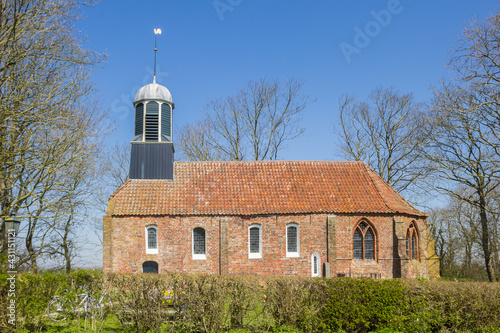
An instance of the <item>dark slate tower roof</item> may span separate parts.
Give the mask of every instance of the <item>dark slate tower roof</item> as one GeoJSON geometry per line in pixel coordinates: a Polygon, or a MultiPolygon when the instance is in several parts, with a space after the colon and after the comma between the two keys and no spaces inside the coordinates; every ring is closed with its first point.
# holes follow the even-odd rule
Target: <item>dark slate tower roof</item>
{"type": "Polygon", "coordinates": [[[158,215],[252,215],[275,214],[330,213],[352,213],[403,214],[415,216],[427,216],[411,205],[363,162],[297,161],[254,161],[250,162],[175,162],[175,180],[129,180],[109,198],[114,204],[113,215],[145,216],[158,215]]]}

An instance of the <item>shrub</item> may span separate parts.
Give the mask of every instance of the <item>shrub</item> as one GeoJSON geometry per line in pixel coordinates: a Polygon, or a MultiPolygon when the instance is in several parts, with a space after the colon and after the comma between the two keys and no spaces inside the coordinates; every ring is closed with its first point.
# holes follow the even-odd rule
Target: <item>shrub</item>
{"type": "Polygon", "coordinates": [[[417,295],[426,299],[428,310],[425,312],[433,315],[426,318],[433,331],[445,330],[475,332],[482,332],[488,328],[496,328],[500,327],[500,284],[496,283],[466,282],[447,282],[443,281],[435,282],[404,281],[405,285],[408,286],[410,292],[409,299],[417,295]]]}
{"type": "Polygon", "coordinates": [[[400,280],[385,280],[351,279],[340,278],[327,280],[329,299],[321,314],[321,318],[326,326],[332,330],[344,329],[348,332],[367,332],[382,328],[386,328],[408,332],[428,332],[427,321],[419,318],[426,308],[426,301],[421,297],[415,294],[413,299],[408,298],[408,289],[400,280]]]}
{"type": "Polygon", "coordinates": [[[165,297],[165,293],[168,289],[168,287],[163,279],[158,276],[145,274],[135,275],[113,274],[106,277],[110,287],[114,305],[113,310],[116,315],[124,327],[124,328],[137,330],[141,332],[145,332],[149,330],[158,330],[162,323],[170,319],[169,306],[165,297]]]}
{"type": "MultiPolygon", "coordinates": [[[[240,331],[308,332],[476,332],[492,332],[500,327],[500,283],[445,282],[335,278],[331,279],[281,277],[260,279],[255,277],[176,274],[146,275],[108,274],[106,278],[113,301],[113,311],[125,326],[124,331],[214,332],[235,330],[240,331]]],[[[78,271],[70,275],[56,274],[16,274],[16,311],[17,329],[26,331],[57,330],[64,328],[58,326],[48,327],[50,322],[44,319],[48,303],[53,295],[58,295],[66,288],[70,297],[75,295],[80,286],[84,285],[97,297],[103,277],[99,272],[78,271]]],[[[0,331],[6,332],[13,328],[7,324],[7,311],[9,285],[6,274],[0,277],[0,331]]],[[[82,327],[68,323],[67,331],[78,331],[82,327]]]]}
{"type": "Polygon", "coordinates": [[[237,276],[229,276],[225,278],[225,289],[227,293],[228,305],[228,314],[230,318],[229,324],[230,328],[239,328],[250,327],[263,320],[263,314],[265,309],[264,304],[264,298],[263,285],[260,284],[258,279],[253,277],[237,276]]]}
{"type": "MultiPolygon", "coordinates": [[[[16,313],[16,327],[19,329],[25,329],[29,331],[39,331],[47,327],[42,319],[45,315],[48,304],[53,296],[58,294],[64,289],[70,290],[70,293],[76,293],[78,285],[88,285],[102,281],[102,275],[100,272],[76,271],[70,275],[45,273],[37,275],[29,274],[15,274],[16,285],[15,296],[16,313]]],[[[7,324],[8,317],[6,312],[6,305],[11,299],[8,295],[8,275],[2,275],[0,278],[0,302],[2,305],[0,312],[2,320],[0,325],[4,329],[12,328],[12,325],[7,324]]]]}
{"type": "Polygon", "coordinates": [[[280,278],[270,278],[266,280],[267,287],[265,291],[267,295],[267,310],[273,318],[276,326],[288,325],[293,327],[300,328],[304,331],[314,331],[323,329],[323,323],[317,317],[324,305],[327,299],[326,286],[323,279],[279,277],[280,278]]]}
{"type": "Polygon", "coordinates": [[[201,274],[197,275],[179,274],[151,275],[145,274],[131,275],[111,274],[108,279],[113,288],[113,295],[117,304],[115,312],[122,323],[128,322],[137,330],[141,332],[159,329],[162,323],[167,323],[171,329],[186,332],[192,331],[215,332],[232,327],[239,328],[250,325],[260,304],[258,294],[259,287],[256,278],[234,277],[223,277],[201,274]]]}

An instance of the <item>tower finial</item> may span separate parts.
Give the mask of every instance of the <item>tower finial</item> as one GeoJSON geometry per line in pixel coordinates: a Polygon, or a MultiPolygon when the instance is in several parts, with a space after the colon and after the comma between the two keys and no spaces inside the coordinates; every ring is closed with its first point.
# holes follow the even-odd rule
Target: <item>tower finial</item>
{"type": "Polygon", "coordinates": [[[156,61],[157,43],[157,35],[160,34],[161,34],[161,29],[157,28],[159,29],[154,29],[155,37],[154,60],[154,74],[153,83],[156,83],[156,61]]]}

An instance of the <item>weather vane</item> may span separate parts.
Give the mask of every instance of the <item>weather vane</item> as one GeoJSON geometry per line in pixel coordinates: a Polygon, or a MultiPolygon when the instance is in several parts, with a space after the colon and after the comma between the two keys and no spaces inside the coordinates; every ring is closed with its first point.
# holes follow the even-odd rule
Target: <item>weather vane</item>
{"type": "Polygon", "coordinates": [[[156,61],[157,43],[157,35],[160,34],[161,34],[161,29],[157,28],[159,29],[154,29],[155,37],[155,45],[154,52],[155,50],[154,57],[154,83],[156,83],[156,61]]]}

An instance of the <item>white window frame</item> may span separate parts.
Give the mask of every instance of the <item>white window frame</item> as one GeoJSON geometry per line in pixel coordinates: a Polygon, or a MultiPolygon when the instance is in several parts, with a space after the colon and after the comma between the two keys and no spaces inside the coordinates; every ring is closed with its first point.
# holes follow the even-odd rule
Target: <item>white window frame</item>
{"type": "Polygon", "coordinates": [[[145,227],[145,242],[146,254],[157,254],[159,253],[158,248],[159,250],[159,242],[158,227],[155,225],[150,225],[145,227]],[[148,233],[149,229],[155,229],[156,233],[156,245],[157,245],[155,249],[150,249],[148,246],[149,237],[148,233]]]}
{"type": "Polygon", "coordinates": [[[286,235],[286,245],[285,243],[286,251],[286,257],[299,257],[300,255],[300,229],[298,224],[294,223],[291,223],[286,225],[286,231],[285,229],[286,235]],[[288,228],[290,227],[296,227],[297,231],[297,251],[295,252],[289,252],[288,249],[288,228]]]}
{"type": "Polygon", "coordinates": [[[192,239],[192,259],[195,260],[206,260],[207,246],[207,232],[205,228],[198,226],[193,228],[191,233],[192,239]],[[204,254],[195,254],[194,251],[194,230],[198,228],[200,228],[204,230],[205,234],[205,243],[204,241],[205,249],[204,254]]]}
{"type": "Polygon", "coordinates": [[[162,114],[161,110],[162,104],[165,104],[161,102],[159,102],[158,109],[158,142],[161,142],[162,135],[161,132],[162,128],[161,127],[161,118],[162,114]]]}
{"type": "Polygon", "coordinates": [[[253,224],[248,227],[248,255],[249,259],[253,259],[262,258],[262,226],[258,224],[253,224]],[[251,253],[250,250],[250,230],[253,228],[258,228],[259,232],[259,252],[257,253],[251,253]]]}
{"type": "Polygon", "coordinates": [[[311,273],[312,277],[321,277],[321,259],[320,255],[316,252],[313,252],[311,256],[311,273]],[[317,259],[317,273],[314,273],[314,260],[315,256],[317,259]]]}

